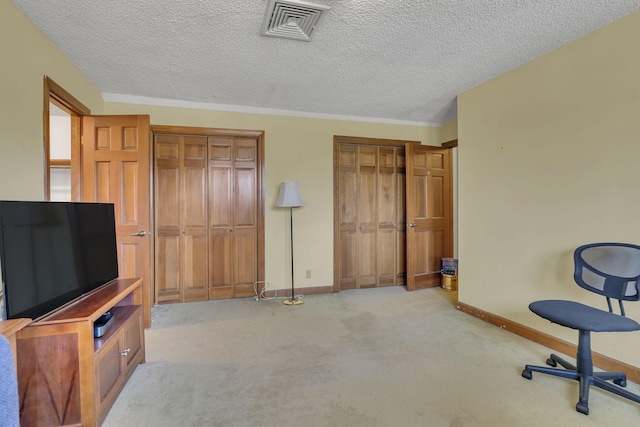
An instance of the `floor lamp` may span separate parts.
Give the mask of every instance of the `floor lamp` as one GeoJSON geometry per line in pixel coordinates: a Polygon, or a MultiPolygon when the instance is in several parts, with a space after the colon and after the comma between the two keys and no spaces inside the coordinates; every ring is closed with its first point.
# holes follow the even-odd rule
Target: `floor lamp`
{"type": "Polygon", "coordinates": [[[282,182],[280,188],[278,198],[275,204],[275,207],[288,207],[290,210],[290,245],[291,267],[291,297],[282,301],[286,305],[299,305],[305,302],[301,299],[296,297],[294,287],[294,270],[293,247],[293,222],[292,209],[295,207],[301,207],[306,205],[299,192],[298,187],[296,182],[282,182]]]}

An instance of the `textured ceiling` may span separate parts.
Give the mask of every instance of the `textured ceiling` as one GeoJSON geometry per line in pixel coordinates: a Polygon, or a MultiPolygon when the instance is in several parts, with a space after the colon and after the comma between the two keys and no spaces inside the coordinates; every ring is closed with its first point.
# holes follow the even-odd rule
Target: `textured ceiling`
{"type": "Polygon", "coordinates": [[[11,0],[102,92],[106,100],[192,106],[203,108],[277,113],[379,121],[439,125],[456,117],[455,95],[640,8],[640,0],[316,0],[312,2],[331,7],[309,42],[260,36],[268,0],[231,1],[227,0],[11,0]]]}

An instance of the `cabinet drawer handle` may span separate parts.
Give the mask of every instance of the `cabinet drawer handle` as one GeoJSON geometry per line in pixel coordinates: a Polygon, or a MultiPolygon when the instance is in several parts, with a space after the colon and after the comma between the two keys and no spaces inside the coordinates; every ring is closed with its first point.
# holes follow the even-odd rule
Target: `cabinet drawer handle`
{"type": "Polygon", "coordinates": [[[127,357],[129,352],[130,352],[130,348],[128,348],[124,350],[121,353],[121,354],[123,357],[127,357]]]}

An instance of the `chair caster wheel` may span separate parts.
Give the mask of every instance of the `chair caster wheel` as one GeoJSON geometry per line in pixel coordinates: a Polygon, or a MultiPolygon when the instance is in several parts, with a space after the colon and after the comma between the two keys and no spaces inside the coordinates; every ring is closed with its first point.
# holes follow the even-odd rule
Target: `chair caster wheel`
{"type": "Polygon", "coordinates": [[[526,379],[531,380],[532,378],[532,372],[526,369],[522,371],[522,377],[526,379]]]}
{"type": "Polygon", "coordinates": [[[585,403],[578,402],[576,405],[576,411],[584,414],[587,415],[589,414],[589,410],[588,405],[589,404],[585,403]]]}
{"type": "Polygon", "coordinates": [[[625,387],[627,386],[627,382],[626,379],[617,379],[613,380],[614,383],[621,387],[625,387]]]}
{"type": "Polygon", "coordinates": [[[557,366],[557,362],[554,360],[550,358],[547,358],[546,363],[548,365],[552,367],[556,367],[557,366]]]}

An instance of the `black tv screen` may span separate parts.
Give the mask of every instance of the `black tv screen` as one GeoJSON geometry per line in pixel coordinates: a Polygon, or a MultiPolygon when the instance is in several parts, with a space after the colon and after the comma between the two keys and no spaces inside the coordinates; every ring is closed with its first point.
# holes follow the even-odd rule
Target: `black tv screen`
{"type": "Polygon", "coordinates": [[[10,319],[23,317],[36,319],[90,291],[118,278],[118,269],[114,211],[114,204],[69,202],[0,201],[0,270],[4,292],[5,318],[10,319]]]}

